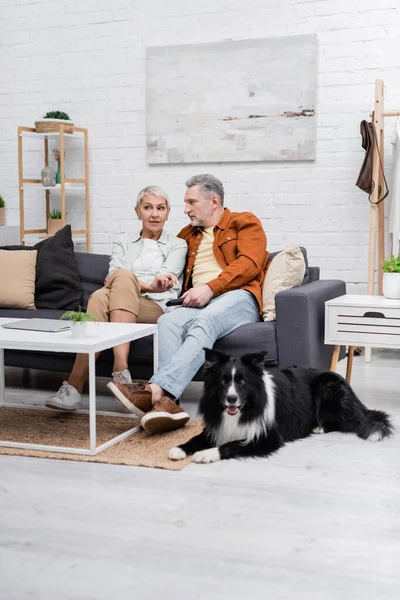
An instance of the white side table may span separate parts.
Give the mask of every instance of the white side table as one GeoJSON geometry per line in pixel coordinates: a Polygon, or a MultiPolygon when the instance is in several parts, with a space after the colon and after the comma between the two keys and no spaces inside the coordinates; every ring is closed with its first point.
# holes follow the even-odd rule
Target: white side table
{"type": "Polygon", "coordinates": [[[349,346],[348,359],[346,373],[346,378],[350,383],[354,349],[358,346],[367,347],[400,348],[400,300],[388,299],[381,296],[365,295],[346,295],[329,300],[325,304],[325,344],[335,345],[331,366],[331,371],[336,371],[340,348],[341,345],[349,346]]]}

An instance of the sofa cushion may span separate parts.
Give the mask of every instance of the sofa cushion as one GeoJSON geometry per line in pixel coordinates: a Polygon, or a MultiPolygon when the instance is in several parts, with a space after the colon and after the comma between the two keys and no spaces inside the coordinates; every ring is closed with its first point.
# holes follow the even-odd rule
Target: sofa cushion
{"type": "Polygon", "coordinates": [[[40,242],[33,247],[39,251],[37,267],[35,297],[36,307],[44,309],[65,309],[74,310],[81,304],[82,290],[78,269],[75,257],[70,225],[67,225],[53,236],[40,242]]]}
{"type": "Polygon", "coordinates": [[[26,246],[5,246],[5,250],[22,250],[26,251],[37,250],[38,254],[36,268],[35,295],[35,308],[52,309],[64,309],[75,310],[82,302],[82,287],[75,256],[70,225],[67,225],[53,236],[43,240],[32,247],[26,246]]]}
{"type": "Polygon", "coordinates": [[[76,253],[75,256],[81,281],[81,286],[83,291],[82,300],[82,308],[86,311],[89,297],[94,291],[102,287],[109,268],[109,263],[110,257],[107,255],[92,254],[84,253],[76,253]]]}
{"type": "Polygon", "coordinates": [[[300,286],[304,278],[305,270],[305,262],[302,252],[298,246],[289,246],[275,257],[268,270],[265,279],[263,287],[263,317],[264,321],[273,321],[276,319],[275,298],[276,294],[296,286],[300,286]]]}
{"type": "Polygon", "coordinates": [[[0,306],[5,308],[26,309],[35,309],[35,286],[37,251],[31,252],[0,250],[0,280],[2,283],[0,287],[0,306]]]}
{"type": "MultiPolygon", "coordinates": [[[[304,277],[302,283],[303,286],[311,281],[310,276],[310,268],[308,262],[308,257],[306,248],[299,246],[304,258],[305,264],[305,272],[304,277]]],[[[270,255],[268,259],[268,265],[269,267],[272,260],[272,259],[276,257],[281,251],[275,251],[277,252],[270,253],[270,255]]]]}
{"type": "Polygon", "coordinates": [[[21,319],[30,318],[34,318],[59,319],[65,311],[61,310],[41,309],[33,311],[28,309],[12,309],[0,308],[0,318],[17,318],[21,319]]]}
{"type": "Polygon", "coordinates": [[[247,353],[254,353],[263,351],[267,351],[267,363],[272,364],[277,364],[278,359],[277,352],[277,348],[275,322],[257,322],[243,325],[224,337],[216,341],[214,345],[215,349],[232,356],[239,357],[247,353]]]}

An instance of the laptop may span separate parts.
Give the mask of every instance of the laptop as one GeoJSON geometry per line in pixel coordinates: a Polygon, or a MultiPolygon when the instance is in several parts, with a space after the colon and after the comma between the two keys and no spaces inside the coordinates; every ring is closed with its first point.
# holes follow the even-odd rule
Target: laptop
{"type": "Polygon", "coordinates": [[[4,328],[9,329],[28,330],[46,332],[58,332],[70,329],[70,323],[65,321],[53,319],[30,318],[12,322],[0,325],[4,328]]]}

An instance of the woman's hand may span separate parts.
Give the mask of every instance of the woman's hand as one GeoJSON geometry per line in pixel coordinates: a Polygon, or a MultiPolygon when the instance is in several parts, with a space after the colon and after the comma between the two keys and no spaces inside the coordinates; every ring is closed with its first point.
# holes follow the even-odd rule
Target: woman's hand
{"type": "Polygon", "coordinates": [[[110,277],[111,276],[107,275],[104,281],[104,284],[102,285],[107,286],[109,281],[110,277]]]}
{"type": "Polygon", "coordinates": [[[156,276],[150,285],[150,292],[155,293],[161,293],[169,290],[173,288],[173,287],[177,282],[177,277],[173,274],[167,274],[163,275],[156,276]]]}

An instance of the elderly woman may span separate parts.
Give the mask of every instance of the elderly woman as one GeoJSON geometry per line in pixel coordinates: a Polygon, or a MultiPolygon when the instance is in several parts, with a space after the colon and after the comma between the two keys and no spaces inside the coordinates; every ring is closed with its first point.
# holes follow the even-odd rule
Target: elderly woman
{"type": "MultiPolygon", "coordinates": [[[[90,296],[87,311],[95,315],[99,321],[134,323],[156,323],[159,317],[164,313],[167,301],[178,297],[181,291],[183,271],[188,247],[185,241],[162,231],[170,211],[170,204],[167,194],[158,186],[147,186],[138,195],[135,210],[138,218],[142,223],[141,232],[136,234],[123,234],[114,242],[110,262],[109,271],[102,287],[90,296]]],[[[88,354],[77,354],[73,369],[67,381],[64,381],[58,392],[46,401],[46,407],[62,410],[75,410],[81,406],[83,385],[88,375],[88,354]]],[[[112,376],[114,382],[121,384],[132,383],[128,366],[129,342],[113,348],[114,360],[112,376]]]]}

